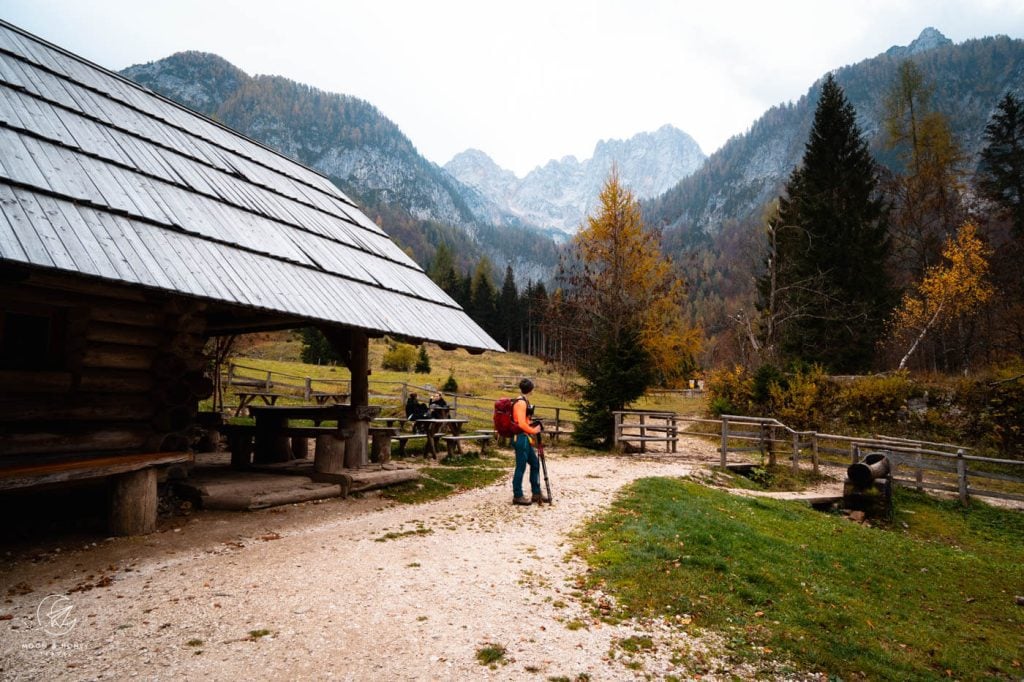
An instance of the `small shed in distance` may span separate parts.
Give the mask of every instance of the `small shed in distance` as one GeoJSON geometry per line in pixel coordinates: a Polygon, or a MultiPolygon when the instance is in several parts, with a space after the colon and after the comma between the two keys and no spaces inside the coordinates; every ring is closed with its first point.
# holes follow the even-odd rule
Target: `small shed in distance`
{"type": "Polygon", "coordinates": [[[319,325],[346,354],[352,374],[352,406],[368,404],[367,337],[385,335],[478,352],[502,349],[327,178],[249,139],[56,46],[0,20],[0,495],[6,490],[100,476],[114,478],[113,529],[131,534],[152,530],[156,506],[154,466],[189,460],[187,432],[193,427],[199,398],[211,390],[204,341],[213,336],[319,325]]]}

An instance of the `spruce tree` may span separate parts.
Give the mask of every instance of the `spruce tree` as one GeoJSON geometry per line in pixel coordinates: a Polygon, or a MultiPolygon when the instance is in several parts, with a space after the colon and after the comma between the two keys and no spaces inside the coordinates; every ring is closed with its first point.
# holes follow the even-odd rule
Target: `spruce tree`
{"type": "Polygon", "coordinates": [[[497,301],[497,293],[493,281],[493,268],[489,259],[484,255],[478,262],[472,277],[470,288],[470,300],[467,312],[474,321],[485,331],[494,338],[500,336],[500,332],[497,328],[498,317],[496,305],[497,301]]]}
{"type": "Polygon", "coordinates": [[[497,340],[502,343],[507,351],[518,350],[519,316],[519,297],[511,264],[506,267],[505,277],[498,301],[498,327],[500,335],[497,340]]]}
{"type": "Polygon", "coordinates": [[[985,130],[984,137],[986,145],[981,152],[981,159],[978,169],[977,184],[981,194],[993,202],[1010,216],[1017,236],[1024,239],[1024,102],[1008,92],[1000,102],[985,130]]]}
{"type": "Polygon", "coordinates": [[[891,305],[890,286],[885,267],[888,250],[886,205],[877,192],[877,169],[855,120],[855,112],[831,74],[825,80],[801,165],[792,173],[779,203],[778,230],[775,256],[778,260],[774,290],[776,298],[784,298],[784,308],[789,311],[785,324],[778,330],[782,353],[787,359],[818,363],[838,372],[859,372],[870,366],[883,323],[891,305]]]}

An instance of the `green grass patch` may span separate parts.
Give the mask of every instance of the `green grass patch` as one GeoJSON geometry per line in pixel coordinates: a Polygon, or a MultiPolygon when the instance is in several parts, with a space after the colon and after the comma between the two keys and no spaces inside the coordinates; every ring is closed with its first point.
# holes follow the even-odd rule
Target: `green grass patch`
{"type": "Polygon", "coordinates": [[[794,472],[791,466],[777,464],[773,466],[767,465],[754,467],[747,473],[743,474],[718,467],[713,467],[714,471],[729,476],[729,487],[773,492],[800,491],[832,479],[820,474],[815,474],[810,470],[800,470],[794,472]]]}
{"type": "Polygon", "coordinates": [[[476,651],[476,659],[482,665],[493,666],[499,663],[505,664],[506,648],[500,644],[488,643],[476,651]]]}
{"type": "Polygon", "coordinates": [[[895,520],[888,529],[869,528],[789,502],[740,497],[680,480],[644,479],[629,486],[610,511],[584,529],[576,546],[592,568],[584,580],[617,596],[618,617],[690,614],[694,625],[723,632],[734,659],[754,661],[767,657],[787,658],[805,669],[848,678],[923,680],[941,677],[1019,679],[1024,625],[1024,610],[1013,603],[1024,579],[1024,514],[977,504],[969,510],[908,491],[897,491],[895,520]]]}
{"type": "Polygon", "coordinates": [[[632,636],[618,641],[617,646],[622,650],[629,653],[635,653],[652,650],[654,646],[653,640],[649,637],[645,636],[632,636]]]}

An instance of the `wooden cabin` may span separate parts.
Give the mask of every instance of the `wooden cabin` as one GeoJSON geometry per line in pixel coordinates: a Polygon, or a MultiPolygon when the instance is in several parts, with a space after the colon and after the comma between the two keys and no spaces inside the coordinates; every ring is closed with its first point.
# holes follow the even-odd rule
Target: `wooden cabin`
{"type": "Polygon", "coordinates": [[[7,23],[0,21],[0,493],[100,478],[110,479],[110,530],[122,534],[149,533],[156,525],[156,477],[161,467],[190,461],[189,445],[199,401],[212,393],[211,363],[203,349],[209,337],[316,325],[349,357],[353,407],[368,404],[367,338],[381,335],[478,352],[501,349],[388,236],[327,178],[241,135],[7,23]]]}

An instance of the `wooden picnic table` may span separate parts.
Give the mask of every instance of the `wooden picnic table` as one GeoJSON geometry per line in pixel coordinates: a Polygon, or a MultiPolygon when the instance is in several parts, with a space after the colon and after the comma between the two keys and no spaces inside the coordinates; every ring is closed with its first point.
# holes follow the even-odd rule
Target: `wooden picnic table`
{"type": "Polygon", "coordinates": [[[345,403],[349,397],[349,393],[324,392],[312,391],[309,396],[319,405],[324,405],[330,402],[337,404],[345,403]]]}
{"type": "Polygon", "coordinates": [[[235,413],[236,417],[240,415],[243,409],[250,405],[256,398],[260,398],[265,405],[274,406],[279,399],[284,397],[297,398],[297,396],[275,392],[261,391],[239,391],[237,394],[239,398],[239,404],[235,413]]]}
{"type": "MultiPolygon", "coordinates": [[[[344,404],[332,404],[334,405],[252,406],[248,409],[255,420],[255,435],[254,450],[256,463],[286,461],[292,457],[289,451],[289,430],[288,421],[293,420],[311,420],[317,427],[325,421],[335,421],[338,425],[323,435],[334,435],[337,440],[348,440],[352,437],[353,429],[360,422],[366,422],[368,428],[369,419],[380,409],[376,407],[355,407],[344,404]]],[[[327,466],[322,460],[329,456],[337,456],[337,452],[322,452],[318,442],[315,467],[327,466]]],[[[361,438],[367,439],[369,434],[364,428],[361,438]]],[[[332,462],[329,468],[341,468],[332,462]]],[[[359,467],[366,462],[353,463],[359,467]]]]}
{"type": "Polygon", "coordinates": [[[436,419],[428,418],[416,420],[417,423],[425,426],[427,435],[427,449],[431,456],[436,459],[438,454],[437,449],[437,440],[441,434],[446,431],[453,436],[460,436],[463,425],[470,421],[464,418],[442,418],[436,419]]]}

